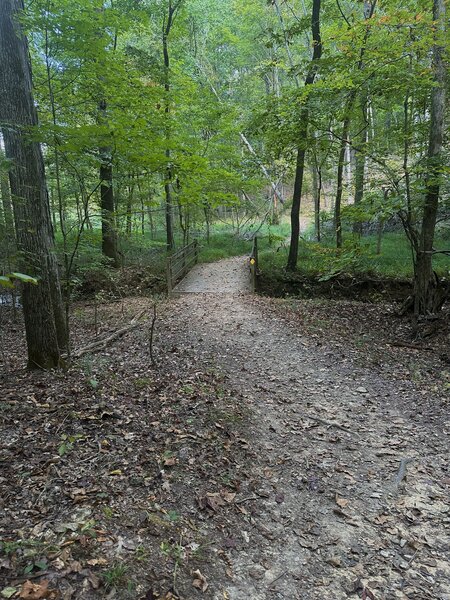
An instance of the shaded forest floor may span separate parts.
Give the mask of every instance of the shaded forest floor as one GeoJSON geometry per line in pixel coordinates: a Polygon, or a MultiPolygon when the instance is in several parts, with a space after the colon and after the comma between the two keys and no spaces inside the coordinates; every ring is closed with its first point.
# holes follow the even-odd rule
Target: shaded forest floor
{"type": "MultiPolygon", "coordinates": [[[[391,305],[370,305],[351,302],[274,300],[243,295],[191,295],[159,305],[154,350],[156,365],[152,367],[149,350],[149,320],[99,353],[84,356],[65,373],[29,373],[23,370],[24,344],[21,324],[13,325],[5,308],[2,330],[0,480],[0,589],[4,597],[77,599],[118,598],[305,599],[375,598],[450,599],[449,493],[448,438],[449,427],[447,333],[442,331],[422,349],[394,346],[394,342],[409,340],[407,322],[396,318],[391,305]]],[[[151,299],[130,298],[100,307],[97,318],[100,335],[121,326],[145,308],[151,317],[151,299]]],[[[74,347],[80,347],[95,338],[94,307],[78,303],[73,312],[74,347]]]]}

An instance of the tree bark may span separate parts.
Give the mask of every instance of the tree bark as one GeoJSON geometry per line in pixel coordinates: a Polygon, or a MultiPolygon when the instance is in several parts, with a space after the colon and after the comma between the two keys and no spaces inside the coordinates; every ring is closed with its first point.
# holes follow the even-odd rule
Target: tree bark
{"type": "Polygon", "coordinates": [[[170,123],[170,59],[168,42],[175,15],[178,9],[181,4],[181,0],[174,3],[169,0],[168,13],[163,26],[163,47],[164,69],[164,84],[166,95],[166,104],[165,108],[166,120],[166,131],[165,133],[167,146],[165,153],[167,161],[164,186],[166,203],[165,204],[166,234],[166,242],[168,252],[172,252],[175,247],[174,236],[173,213],[173,204],[171,190],[171,184],[173,176],[171,161],[171,153],[169,145],[171,136],[170,123]]]}
{"type": "MultiPolygon", "coordinates": [[[[286,269],[293,272],[297,267],[299,238],[300,232],[300,209],[304,174],[307,137],[308,130],[309,112],[306,99],[306,105],[300,115],[300,121],[299,136],[300,142],[297,153],[295,176],[293,199],[291,211],[291,236],[288,259],[286,269]]],[[[322,54],[322,45],[320,31],[320,14],[321,0],[313,0],[311,24],[313,44],[313,55],[310,67],[305,80],[305,86],[313,84],[315,79],[319,60],[322,54]]]]}
{"type": "Polygon", "coordinates": [[[134,185],[130,185],[128,189],[127,201],[126,212],[126,236],[130,238],[132,231],[132,212],[133,190],[134,185]]]}
{"type": "Polygon", "coordinates": [[[43,157],[40,144],[32,140],[30,130],[37,125],[37,115],[32,92],[32,80],[27,41],[17,20],[24,7],[23,0],[1,0],[0,5],[0,55],[2,67],[0,71],[0,120],[2,124],[6,156],[12,162],[9,174],[13,205],[20,270],[39,279],[37,285],[25,284],[22,289],[22,297],[28,353],[28,367],[33,368],[51,368],[61,366],[60,349],[66,348],[68,339],[60,288],[57,260],[54,251],[54,243],[43,157]]]}
{"type": "Polygon", "coordinates": [[[321,241],[320,213],[321,205],[322,174],[320,165],[318,163],[316,154],[312,158],[311,170],[313,186],[314,210],[315,236],[317,242],[321,241]]]}
{"type": "MultiPolygon", "coordinates": [[[[358,148],[355,152],[355,189],[354,204],[357,208],[361,204],[364,194],[364,186],[365,168],[366,160],[365,149],[367,142],[367,135],[368,131],[367,124],[367,97],[365,93],[364,95],[361,108],[362,112],[362,127],[359,138],[358,148]]],[[[362,234],[362,222],[359,217],[353,224],[353,232],[360,237],[362,234]]]]}
{"type": "Polygon", "coordinates": [[[0,190],[2,201],[2,207],[3,217],[6,233],[8,239],[14,237],[14,222],[13,211],[11,201],[11,197],[9,180],[8,175],[2,172],[0,175],[0,190]]]}
{"type": "Polygon", "coordinates": [[[433,68],[435,85],[431,92],[430,126],[426,188],[419,246],[417,254],[414,287],[415,295],[414,312],[416,316],[436,313],[441,307],[444,297],[432,268],[432,256],[440,187],[441,174],[443,163],[443,143],[445,110],[446,70],[444,60],[444,44],[446,26],[445,19],[445,0],[433,0],[433,19],[435,23],[435,44],[433,50],[433,68]]]}
{"type": "MultiPolygon", "coordinates": [[[[100,162],[99,172],[100,184],[100,202],[102,226],[102,254],[111,260],[111,265],[115,268],[119,267],[120,263],[117,244],[117,238],[115,218],[115,205],[113,181],[113,172],[111,152],[111,148],[105,146],[99,148],[100,162]]],[[[102,124],[107,122],[106,110],[107,106],[106,101],[102,100],[99,104],[99,119],[102,124]]]]}
{"type": "MultiPolygon", "coordinates": [[[[353,88],[349,95],[344,115],[338,163],[337,180],[337,185],[335,201],[334,221],[336,236],[336,244],[337,248],[342,248],[342,229],[341,210],[343,187],[343,172],[345,164],[346,150],[348,143],[348,137],[350,129],[351,114],[353,109],[357,94],[356,88],[353,88]]],[[[361,47],[357,68],[360,72],[364,66],[364,57],[367,41],[370,34],[370,27],[368,24],[365,29],[364,38],[361,47]]],[[[377,0],[364,0],[364,18],[367,22],[373,15],[377,0]]]]}
{"type": "Polygon", "coordinates": [[[343,175],[345,163],[346,151],[346,147],[348,143],[348,136],[350,124],[350,113],[352,109],[356,94],[352,93],[347,104],[346,115],[343,122],[340,147],[338,162],[337,181],[337,186],[334,211],[334,223],[336,238],[336,248],[342,248],[342,229],[341,210],[343,190],[343,175]]]}

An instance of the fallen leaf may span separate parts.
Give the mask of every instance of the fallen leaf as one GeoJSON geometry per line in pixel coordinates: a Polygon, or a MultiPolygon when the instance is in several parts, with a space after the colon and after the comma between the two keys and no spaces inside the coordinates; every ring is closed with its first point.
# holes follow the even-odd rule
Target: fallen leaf
{"type": "Polygon", "coordinates": [[[192,584],[194,587],[204,592],[208,589],[209,585],[205,577],[201,572],[199,569],[193,573],[195,577],[192,584]]]}
{"type": "Polygon", "coordinates": [[[204,510],[205,509],[210,509],[215,512],[217,511],[220,506],[224,506],[225,502],[222,498],[219,493],[207,493],[206,495],[197,499],[200,508],[204,510]]]}
{"type": "Polygon", "coordinates": [[[162,486],[161,486],[164,491],[169,492],[171,491],[171,486],[169,481],[164,481],[166,482],[163,482],[162,486]]]}
{"type": "Polygon", "coordinates": [[[17,588],[13,587],[5,587],[0,593],[3,598],[10,598],[16,594],[17,590],[17,588]]]}
{"type": "Polygon", "coordinates": [[[108,563],[108,561],[104,558],[93,558],[95,559],[90,559],[86,561],[88,565],[93,566],[107,565],[108,563]]]}
{"type": "Polygon", "coordinates": [[[222,492],[221,490],[221,496],[227,503],[231,503],[234,501],[236,494],[236,493],[225,491],[227,490],[223,490],[222,492]]]}
{"type": "Polygon", "coordinates": [[[71,570],[68,572],[79,573],[81,572],[83,568],[80,562],[75,560],[72,560],[68,566],[68,568],[71,570]]]}
{"type": "Polygon", "coordinates": [[[98,589],[100,586],[100,582],[101,584],[100,578],[94,573],[93,572],[89,572],[88,580],[94,589],[98,589]]]}
{"type": "Polygon", "coordinates": [[[23,585],[19,596],[20,598],[30,600],[40,600],[46,598],[48,598],[52,591],[48,589],[49,581],[47,580],[42,580],[40,583],[34,584],[28,579],[23,585]]]}
{"type": "Polygon", "coordinates": [[[336,494],[335,499],[336,503],[339,507],[344,508],[349,504],[349,500],[339,496],[340,495],[336,494]]]}
{"type": "Polygon", "coordinates": [[[368,599],[372,600],[376,600],[375,596],[369,588],[365,587],[362,594],[362,600],[366,600],[368,599]]]}

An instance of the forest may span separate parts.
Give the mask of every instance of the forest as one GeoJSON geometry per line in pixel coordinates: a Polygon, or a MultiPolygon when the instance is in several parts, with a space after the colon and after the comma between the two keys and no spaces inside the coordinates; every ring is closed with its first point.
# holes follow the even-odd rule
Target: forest
{"type": "Polygon", "coordinates": [[[443,0],[0,0],[0,461],[0,597],[5,598],[243,599],[446,598],[450,592],[448,533],[448,441],[450,246],[450,170],[448,138],[448,12],[443,0]]]}

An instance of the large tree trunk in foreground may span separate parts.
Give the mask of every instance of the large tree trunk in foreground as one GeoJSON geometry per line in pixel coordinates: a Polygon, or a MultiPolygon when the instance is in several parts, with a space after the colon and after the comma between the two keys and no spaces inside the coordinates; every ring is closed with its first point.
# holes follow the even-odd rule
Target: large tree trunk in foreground
{"type": "Polygon", "coordinates": [[[9,238],[14,236],[14,223],[12,206],[11,201],[10,187],[8,174],[2,172],[0,175],[0,191],[2,202],[2,207],[3,219],[6,231],[6,236],[9,238]]]}
{"type": "MultiPolygon", "coordinates": [[[[291,236],[288,259],[286,268],[291,271],[295,270],[297,266],[300,229],[300,209],[303,184],[308,127],[309,115],[308,107],[306,105],[300,116],[299,143],[297,155],[294,188],[292,209],[291,210],[291,236]]],[[[320,12],[321,0],[313,0],[312,17],[311,22],[313,45],[313,55],[311,64],[305,80],[305,86],[313,84],[314,82],[317,70],[317,61],[321,58],[322,52],[322,46],[320,32],[320,12]]]]}
{"type": "Polygon", "coordinates": [[[9,174],[21,271],[38,278],[38,285],[23,284],[22,296],[28,352],[28,364],[30,368],[52,368],[60,365],[60,349],[67,347],[67,332],[61,296],[47,191],[42,152],[39,143],[32,141],[29,129],[37,124],[37,115],[33,99],[31,72],[27,42],[16,19],[23,6],[23,0],[0,0],[0,121],[2,125],[6,156],[12,161],[9,174]]]}
{"type": "Polygon", "coordinates": [[[446,78],[446,70],[444,60],[444,49],[442,45],[445,38],[445,0],[433,0],[433,19],[436,24],[436,41],[433,50],[433,65],[435,86],[431,92],[431,114],[425,199],[424,206],[421,231],[416,261],[414,288],[414,311],[416,316],[434,313],[440,309],[444,298],[444,294],[433,271],[432,264],[433,246],[440,188],[440,180],[442,176],[443,156],[442,150],[444,130],[446,78]]]}
{"type": "Polygon", "coordinates": [[[173,215],[173,206],[171,190],[173,175],[171,163],[170,138],[171,138],[170,115],[170,71],[169,38],[175,15],[182,1],[180,0],[173,3],[169,0],[168,13],[163,26],[163,47],[164,69],[164,86],[166,94],[165,102],[166,128],[165,134],[167,145],[165,153],[167,160],[164,188],[165,192],[165,208],[166,230],[166,243],[168,252],[172,252],[175,248],[173,215]]]}

